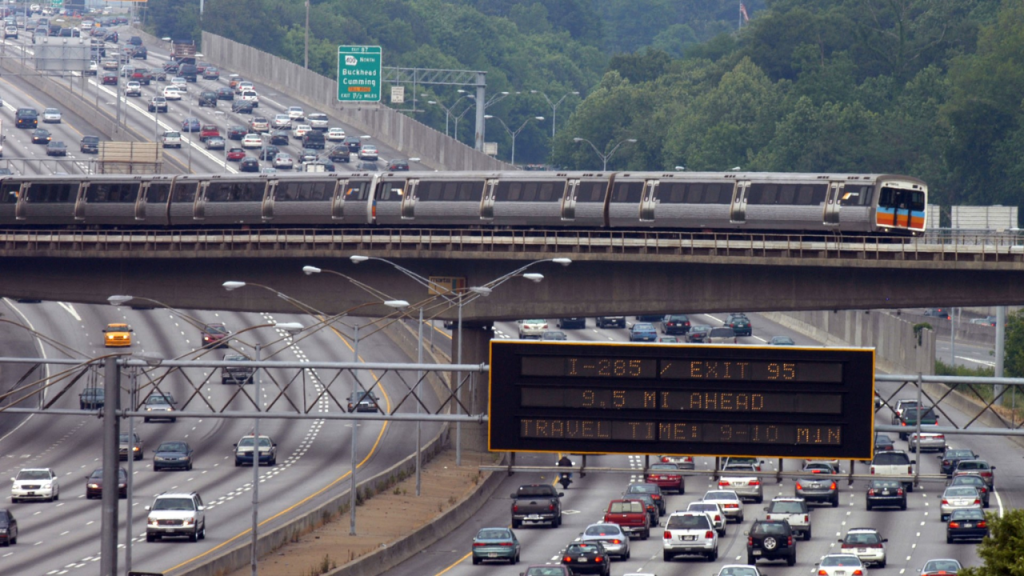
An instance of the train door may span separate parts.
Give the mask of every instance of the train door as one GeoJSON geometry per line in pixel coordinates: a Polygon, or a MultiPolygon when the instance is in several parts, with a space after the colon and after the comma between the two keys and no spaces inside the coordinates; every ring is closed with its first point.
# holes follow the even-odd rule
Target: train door
{"type": "Polygon", "coordinates": [[[19,188],[15,210],[16,220],[26,220],[28,216],[28,194],[30,186],[30,182],[22,182],[19,188]]]}
{"type": "Polygon", "coordinates": [[[140,188],[136,200],[134,210],[134,219],[138,221],[145,221],[146,219],[147,197],[150,186],[150,181],[144,181],[140,183],[140,188]]]}
{"type": "Polygon", "coordinates": [[[568,181],[561,208],[561,219],[564,221],[575,221],[577,197],[580,183],[580,179],[572,179],[568,181]]]}
{"type": "Polygon", "coordinates": [[[200,183],[194,199],[193,212],[193,220],[205,220],[206,196],[207,190],[209,185],[209,181],[202,181],[200,183]]]}
{"type": "Polygon", "coordinates": [[[485,184],[485,186],[481,201],[480,210],[480,219],[490,220],[494,218],[494,209],[496,189],[499,181],[498,179],[488,179],[485,184]]]}
{"type": "Polygon", "coordinates": [[[267,187],[261,206],[261,218],[265,221],[271,221],[274,217],[276,189],[279,184],[279,180],[269,180],[267,187]]]}
{"type": "Polygon", "coordinates": [[[84,220],[86,213],[86,193],[89,187],[90,183],[87,181],[80,184],[73,209],[74,219],[77,220],[84,220]]]}
{"type": "Polygon", "coordinates": [[[406,183],[401,205],[401,218],[405,220],[410,220],[415,219],[416,193],[416,189],[419,183],[419,179],[408,179],[406,183]]]}
{"type": "Polygon", "coordinates": [[[735,184],[733,199],[730,210],[730,222],[734,224],[744,224],[746,220],[747,195],[750,185],[750,181],[739,181],[735,184]]]}
{"type": "Polygon", "coordinates": [[[657,202],[656,194],[660,181],[654,180],[647,180],[644,185],[643,195],[641,199],[639,216],[641,222],[653,222],[655,219],[655,214],[657,202]]]}
{"type": "Polygon", "coordinates": [[[832,227],[840,225],[840,199],[843,197],[845,184],[841,182],[830,182],[823,209],[823,224],[832,227]]]}
{"type": "Polygon", "coordinates": [[[344,216],[345,194],[348,187],[349,180],[338,179],[335,183],[335,188],[332,196],[331,205],[331,216],[332,220],[343,220],[344,216]]]}
{"type": "Polygon", "coordinates": [[[911,229],[917,231],[924,229],[926,196],[924,191],[897,188],[888,186],[883,186],[879,195],[876,220],[878,225],[884,227],[890,227],[905,230],[911,229]]]}

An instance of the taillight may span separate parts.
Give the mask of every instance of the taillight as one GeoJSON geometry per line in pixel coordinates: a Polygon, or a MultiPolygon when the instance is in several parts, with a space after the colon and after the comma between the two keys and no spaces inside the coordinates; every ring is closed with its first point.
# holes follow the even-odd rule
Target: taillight
{"type": "Polygon", "coordinates": [[[740,506],[737,504],[725,504],[724,508],[731,509],[737,508],[740,506]]]}
{"type": "Polygon", "coordinates": [[[502,542],[497,545],[504,546],[511,546],[513,545],[512,542],[502,542]]]}
{"type": "Polygon", "coordinates": [[[788,536],[787,539],[787,545],[791,547],[795,544],[794,543],[792,536],[788,536]]]}
{"type": "Polygon", "coordinates": [[[844,542],[841,547],[842,548],[856,548],[857,546],[858,545],[846,543],[844,542]]]}
{"type": "Polygon", "coordinates": [[[981,472],[981,476],[984,477],[991,477],[993,473],[989,472],[985,471],[986,472],[981,472]]]}
{"type": "Polygon", "coordinates": [[[949,525],[950,528],[959,528],[960,526],[958,522],[954,521],[951,521],[949,525]]]}
{"type": "Polygon", "coordinates": [[[872,466],[870,468],[870,474],[875,474],[875,468],[876,467],[872,466]]]}
{"type": "Polygon", "coordinates": [[[514,504],[512,510],[513,508],[513,512],[518,512],[519,510],[518,505],[516,504],[514,504]]]}
{"type": "Polygon", "coordinates": [[[944,440],[944,434],[938,434],[934,437],[937,439],[941,439],[944,440]]]}
{"type": "Polygon", "coordinates": [[[941,502],[942,505],[947,505],[949,504],[947,499],[943,498],[941,502]]]}
{"type": "Polygon", "coordinates": [[[652,494],[652,499],[656,500],[660,500],[661,498],[661,496],[656,494],[652,494]]]}
{"type": "Polygon", "coordinates": [[[897,495],[900,496],[902,496],[904,493],[903,489],[901,488],[900,487],[897,491],[897,495]]]}
{"type": "Polygon", "coordinates": [[[796,488],[797,490],[801,490],[803,489],[801,484],[798,481],[796,484],[796,488]]]}
{"type": "Polygon", "coordinates": [[[664,457],[660,460],[664,463],[668,463],[669,461],[668,457],[664,457]]]}
{"type": "Polygon", "coordinates": [[[477,542],[476,542],[472,545],[475,547],[482,547],[487,545],[485,543],[477,542]]]}
{"type": "Polygon", "coordinates": [[[832,490],[836,490],[837,488],[836,482],[832,482],[830,486],[831,491],[832,490]]]}
{"type": "Polygon", "coordinates": [[[621,544],[621,540],[617,539],[615,539],[610,542],[613,544],[621,544]]]}
{"type": "Polygon", "coordinates": [[[707,530],[704,537],[707,539],[710,539],[714,537],[714,532],[709,530],[708,532],[707,530]]]}
{"type": "Polygon", "coordinates": [[[752,537],[748,537],[748,546],[753,546],[753,539],[752,537]]]}
{"type": "Polygon", "coordinates": [[[863,574],[862,570],[858,569],[853,572],[853,576],[863,576],[863,574]]]}
{"type": "Polygon", "coordinates": [[[755,480],[748,481],[748,485],[751,486],[759,486],[760,484],[759,480],[755,480]]]}
{"type": "Polygon", "coordinates": [[[572,562],[572,558],[570,556],[567,556],[563,557],[563,562],[566,563],[570,563],[572,562]]]}
{"type": "Polygon", "coordinates": [[[828,572],[822,569],[819,569],[818,574],[820,576],[828,576],[828,572]]]}
{"type": "Polygon", "coordinates": [[[908,474],[913,474],[913,470],[912,466],[908,466],[908,474]]]}
{"type": "Polygon", "coordinates": [[[809,523],[809,515],[805,515],[804,517],[804,521],[805,523],[809,523]]]}
{"type": "Polygon", "coordinates": [[[550,505],[549,506],[549,511],[553,511],[555,510],[555,506],[552,504],[550,505]]]}
{"type": "Polygon", "coordinates": [[[597,564],[598,563],[602,561],[602,557],[600,556],[596,556],[594,560],[597,564]]]}
{"type": "Polygon", "coordinates": [[[980,499],[976,499],[974,502],[975,505],[980,505],[981,503],[980,499]]]}
{"type": "Polygon", "coordinates": [[[987,527],[987,522],[985,521],[980,521],[977,526],[980,528],[984,528],[987,527]]]}
{"type": "Polygon", "coordinates": [[[720,488],[721,487],[729,486],[729,482],[726,480],[720,480],[718,484],[720,488]]]}
{"type": "Polygon", "coordinates": [[[663,534],[663,539],[671,539],[672,537],[671,532],[667,531],[666,530],[663,534]]]}
{"type": "Polygon", "coordinates": [[[720,522],[721,520],[721,516],[716,514],[715,518],[714,518],[716,522],[720,522]]]}

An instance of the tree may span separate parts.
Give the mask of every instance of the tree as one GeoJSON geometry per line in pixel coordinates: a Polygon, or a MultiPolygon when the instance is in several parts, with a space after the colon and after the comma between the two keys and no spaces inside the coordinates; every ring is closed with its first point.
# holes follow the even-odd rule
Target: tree
{"type": "Polygon", "coordinates": [[[977,547],[978,554],[984,562],[981,566],[965,568],[959,572],[959,576],[1024,576],[1024,556],[1020,555],[1024,547],[1024,509],[1009,509],[1002,518],[992,514],[987,515],[990,533],[977,547]]]}
{"type": "Polygon", "coordinates": [[[1004,350],[1004,372],[1006,377],[1024,377],[1024,310],[1007,315],[1004,350]]]}

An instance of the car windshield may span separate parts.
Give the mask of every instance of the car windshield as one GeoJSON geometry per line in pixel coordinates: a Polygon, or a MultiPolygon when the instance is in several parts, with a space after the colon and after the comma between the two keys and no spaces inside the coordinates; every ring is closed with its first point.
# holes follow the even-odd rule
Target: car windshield
{"type": "Polygon", "coordinates": [[[944,496],[947,497],[975,497],[978,495],[977,490],[973,487],[965,486],[963,487],[951,487],[946,489],[944,496]]]}
{"type": "Polygon", "coordinates": [[[957,470],[986,470],[990,468],[987,462],[979,461],[960,461],[958,465],[957,470]]]}
{"type": "Polygon", "coordinates": [[[609,512],[612,513],[639,513],[643,512],[643,504],[640,502],[614,502],[610,505],[609,512]]]}
{"type": "Polygon", "coordinates": [[[45,470],[22,470],[17,474],[16,480],[47,480],[51,478],[49,471],[45,470]]]}
{"type": "Polygon", "coordinates": [[[529,567],[523,576],[562,576],[566,575],[565,568],[552,566],[550,567],[529,567]]]}
{"type": "Polygon", "coordinates": [[[618,536],[621,534],[621,530],[618,525],[612,524],[601,524],[599,525],[594,525],[590,526],[585,530],[584,534],[588,536],[618,536]]]}
{"type": "Polygon", "coordinates": [[[666,470],[677,471],[678,467],[674,464],[668,463],[663,463],[661,464],[654,464],[650,466],[650,470],[666,470]]]}
{"type": "Polygon", "coordinates": [[[674,515],[669,518],[666,525],[666,530],[682,530],[697,529],[704,530],[710,528],[708,518],[704,515],[674,515]]]}
{"type": "Polygon", "coordinates": [[[507,529],[483,529],[477,534],[477,539],[484,540],[491,540],[506,539],[512,537],[507,529]]]}
{"type": "Polygon", "coordinates": [[[985,484],[985,482],[981,477],[977,476],[972,476],[969,475],[965,476],[959,476],[953,479],[951,486],[963,485],[974,486],[980,486],[985,484]]]}
{"type": "Polygon", "coordinates": [[[853,533],[847,535],[845,542],[849,544],[876,544],[881,543],[881,539],[876,533],[853,533]]]}
{"type": "Polygon", "coordinates": [[[706,493],[703,499],[706,500],[737,500],[738,498],[735,492],[727,491],[712,491],[706,493]]]}
{"type": "Polygon", "coordinates": [[[961,569],[961,565],[956,560],[933,560],[926,563],[923,570],[925,572],[933,572],[944,571],[950,573],[956,573],[961,569]]]}
{"type": "Polygon", "coordinates": [[[691,502],[687,507],[687,511],[712,512],[718,512],[718,505],[714,503],[691,502]]]}
{"type": "Polygon", "coordinates": [[[171,399],[165,396],[161,395],[153,395],[146,399],[146,404],[157,405],[166,405],[172,403],[171,399]]]}
{"type": "Polygon", "coordinates": [[[718,576],[759,576],[758,571],[752,567],[727,567],[722,569],[718,576]]]}
{"type": "Polygon", "coordinates": [[[570,544],[566,549],[566,555],[577,555],[594,554],[602,552],[603,548],[598,541],[586,543],[570,544]]]}
{"type": "Polygon", "coordinates": [[[974,458],[975,456],[971,450],[948,450],[944,456],[946,459],[953,458],[965,459],[968,458],[974,458]]]}
{"type": "Polygon", "coordinates": [[[978,519],[980,520],[985,518],[984,512],[976,508],[971,509],[954,510],[950,517],[951,520],[978,519]]]}
{"type": "MultiPolygon", "coordinates": [[[[119,442],[122,443],[128,443],[129,439],[129,435],[127,434],[120,434],[119,437],[119,442]]],[[[139,439],[137,435],[135,437],[135,442],[138,443],[139,439]]]]}
{"type": "Polygon", "coordinates": [[[651,484],[633,484],[628,487],[627,493],[646,493],[653,494],[658,493],[658,486],[651,484]]]}
{"type": "Polygon", "coordinates": [[[770,508],[770,512],[774,514],[799,514],[803,513],[803,504],[795,501],[776,501],[771,504],[770,508]]]}
{"type": "Polygon", "coordinates": [[[822,566],[834,567],[843,566],[861,566],[861,561],[856,556],[850,555],[830,555],[823,558],[820,564],[822,566]]]}
{"type": "MultiPolygon", "coordinates": [[[[103,474],[103,469],[96,469],[90,476],[90,480],[102,480],[103,474]]],[[[127,478],[127,473],[122,467],[119,471],[119,480],[123,480],[127,478]]]]}
{"type": "Polygon", "coordinates": [[[187,511],[191,511],[195,509],[194,501],[190,498],[159,498],[154,503],[151,510],[187,511]]]}
{"type": "Polygon", "coordinates": [[[177,132],[167,132],[163,135],[166,137],[173,138],[179,138],[180,134],[177,132]]]}
{"type": "MultiPolygon", "coordinates": [[[[238,444],[239,447],[253,447],[253,437],[243,437],[238,444]]],[[[269,438],[261,436],[259,444],[261,448],[271,446],[271,442],[269,438]]]]}
{"type": "Polygon", "coordinates": [[[227,334],[227,328],[221,325],[209,325],[205,328],[207,332],[213,334],[227,334]]]}
{"type": "Polygon", "coordinates": [[[639,331],[653,331],[655,330],[653,325],[648,323],[639,323],[634,325],[634,330],[639,331]]]}
{"type": "Polygon", "coordinates": [[[886,453],[885,452],[876,454],[873,463],[875,465],[909,465],[909,457],[904,453],[886,453]]]}
{"type": "Polygon", "coordinates": [[[752,531],[752,534],[757,535],[784,535],[786,530],[784,523],[769,523],[765,522],[763,523],[758,523],[752,531]]]}
{"type": "Polygon", "coordinates": [[[871,487],[876,489],[885,488],[900,488],[900,482],[895,480],[876,480],[871,482],[871,487]]]}
{"type": "Polygon", "coordinates": [[[187,452],[187,445],[183,442],[165,442],[160,445],[157,449],[158,452],[187,452]]]}

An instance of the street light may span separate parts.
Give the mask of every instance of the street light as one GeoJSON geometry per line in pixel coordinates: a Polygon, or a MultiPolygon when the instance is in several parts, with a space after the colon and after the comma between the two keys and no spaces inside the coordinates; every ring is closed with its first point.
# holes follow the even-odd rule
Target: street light
{"type": "Polygon", "coordinates": [[[499,118],[491,115],[485,115],[484,119],[494,119],[498,120],[512,139],[511,164],[515,165],[515,148],[516,138],[519,134],[531,120],[543,121],[545,118],[542,116],[536,116],[531,118],[527,118],[517,130],[513,131],[509,128],[505,122],[499,118]]]}
{"type": "Polygon", "coordinates": [[[631,138],[618,142],[607,154],[602,154],[592,142],[584,138],[574,136],[573,141],[577,143],[582,142],[589,144],[594,151],[601,159],[603,163],[602,171],[607,171],[607,165],[608,161],[615,152],[622,144],[627,142],[632,143],[636,143],[638,139],[631,138]]]}
{"type": "Polygon", "coordinates": [[[565,98],[571,95],[579,95],[579,91],[572,91],[565,94],[557,102],[552,102],[551,100],[544,92],[536,90],[529,90],[533,94],[538,94],[542,95],[552,109],[552,141],[555,137],[556,129],[556,116],[557,108],[565,98]]]}
{"type": "Polygon", "coordinates": [[[460,101],[468,96],[467,90],[460,89],[457,91],[463,95],[454,102],[451,107],[447,107],[439,101],[433,100],[428,100],[428,104],[436,105],[442,108],[446,114],[446,128],[445,135],[449,136],[449,117],[453,114],[452,110],[460,101]]]}

